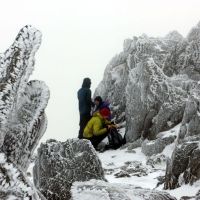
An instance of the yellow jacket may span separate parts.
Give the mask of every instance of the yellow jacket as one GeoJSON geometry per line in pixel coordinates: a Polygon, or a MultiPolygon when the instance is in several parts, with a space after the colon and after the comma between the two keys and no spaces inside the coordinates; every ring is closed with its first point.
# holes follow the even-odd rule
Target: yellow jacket
{"type": "Polygon", "coordinates": [[[107,128],[105,128],[106,125],[111,123],[107,120],[106,120],[101,116],[99,112],[95,112],[97,113],[94,113],[92,118],[90,119],[85,128],[83,134],[84,138],[91,138],[93,136],[97,136],[105,134],[107,132],[107,128]]]}

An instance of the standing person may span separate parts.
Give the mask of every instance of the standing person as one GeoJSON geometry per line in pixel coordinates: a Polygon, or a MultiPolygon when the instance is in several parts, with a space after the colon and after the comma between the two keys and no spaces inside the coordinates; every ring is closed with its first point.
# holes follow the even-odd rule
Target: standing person
{"type": "Polygon", "coordinates": [[[84,78],[81,89],[80,88],[77,94],[79,103],[79,106],[80,120],[79,124],[80,128],[78,138],[81,139],[83,138],[83,131],[88,121],[90,120],[91,116],[91,106],[93,106],[93,103],[91,99],[91,89],[90,91],[91,82],[90,78],[84,78]]]}

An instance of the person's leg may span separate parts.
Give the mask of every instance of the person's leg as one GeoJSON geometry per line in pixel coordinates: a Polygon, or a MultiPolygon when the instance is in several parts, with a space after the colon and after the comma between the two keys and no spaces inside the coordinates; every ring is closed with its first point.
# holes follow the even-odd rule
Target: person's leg
{"type": "Polygon", "coordinates": [[[89,139],[94,147],[96,149],[98,145],[107,135],[107,133],[99,136],[93,136],[93,137],[89,139]]]}
{"type": "Polygon", "coordinates": [[[84,129],[88,122],[91,118],[90,114],[86,114],[88,115],[80,115],[80,120],[79,124],[80,128],[78,137],[79,139],[83,139],[83,133],[84,129]]]}

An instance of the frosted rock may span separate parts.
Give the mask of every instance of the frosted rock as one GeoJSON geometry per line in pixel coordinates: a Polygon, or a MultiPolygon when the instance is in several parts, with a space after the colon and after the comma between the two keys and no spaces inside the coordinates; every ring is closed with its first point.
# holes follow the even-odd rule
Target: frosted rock
{"type": "Polygon", "coordinates": [[[5,200],[9,199],[22,200],[26,199],[39,200],[45,200],[45,199],[41,194],[39,195],[37,190],[30,183],[21,171],[16,168],[13,164],[7,161],[5,154],[1,153],[0,156],[1,156],[0,171],[0,186],[1,184],[0,191],[0,199],[5,200]],[[4,159],[1,158],[5,157],[4,158],[4,159]]]}
{"type": "Polygon", "coordinates": [[[123,50],[124,48],[124,52],[130,52],[131,48],[132,40],[131,39],[127,39],[124,41],[123,50]]]}
{"type": "Polygon", "coordinates": [[[49,92],[47,86],[43,82],[39,81],[30,81],[24,91],[20,98],[14,113],[10,116],[9,122],[6,128],[6,134],[4,140],[3,146],[3,150],[11,161],[17,165],[25,172],[29,164],[29,160],[33,152],[39,141],[43,135],[46,129],[47,121],[46,117],[44,113],[44,110],[47,105],[48,100],[49,96],[49,92]]]}
{"type": "Polygon", "coordinates": [[[29,164],[29,159],[39,141],[46,129],[46,119],[44,111],[47,105],[49,97],[49,91],[47,86],[42,81],[32,81],[28,82],[29,77],[32,73],[35,62],[35,54],[41,43],[41,33],[36,29],[31,26],[25,26],[19,33],[11,46],[5,53],[1,55],[0,81],[0,127],[1,131],[0,138],[0,146],[7,156],[8,160],[16,164],[21,170],[25,171],[29,164]]]}
{"type": "Polygon", "coordinates": [[[198,135],[200,132],[200,111],[199,113],[200,107],[200,100],[199,102],[200,96],[200,87],[199,85],[195,85],[197,86],[191,91],[191,94],[186,104],[184,115],[182,121],[182,123],[179,134],[179,140],[184,139],[184,138],[189,136],[198,135]]]}
{"type": "Polygon", "coordinates": [[[35,164],[33,171],[34,181],[35,185],[40,191],[47,199],[58,200],[65,200],[69,199],[71,195],[70,192],[71,185],[76,181],[87,181],[91,179],[96,179],[105,180],[103,171],[100,160],[97,156],[96,152],[91,144],[88,140],[71,139],[64,142],[58,142],[54,140],[50,140],[40,146],[38,150],[38,157],[35,164]]]}
{"type": "Polygon", "coordinates": [[[180,175],[188,170],[190,170],[186,173],[185,173],[185,177],[184,179],[186,183],[190,182],[191,184],[195,180],[199,178],[198,176],[194,180],[194,177],[190,176],[191,174],[190,167],[194,174],[195,174],[199,172],[199,167],[197,167],[199,156],[196,160],[196,157],[195,159],[196,151],[199,152],[199,141],[192,141],[188,142],[185,142],[181,144],[177,145],[174,151],[170,160],[168,160],[167,165],[165,179],[165,189],[172,189],[176,188],[180,186],[178,181],[180,175]],[[195,162],[195,165],[191,165],[194,164],[195,162]]]}
{"type": "Polygon", "coordinates": [[[137,187],[132,185],[118,184],[113,184],[101,181],[95,180],[90,180],[92,181],[84,182],[75,182],[72,187],[71,191],[72,195],[72,200],[78,200],[82,199],[87,200],[91,199],[100,200],[137,200],[147,200],[145,199],[152,200],[176,200],[176,198],[172,196],[165,192],[156,191],[156,190],[141,189],[137,187]]]}
{"type": "Polygon", "coordinates": [[[126,139],[128,143],[138,139],[143,134],[150,137],[150,139],[154,138],[161,131],[167,130],[171,128],[181,121],[183,115],[186,99],[187,101],[187,92],[185,88],[190,90],[190,86],[195,85],[191,82],[186,85],[183,78],[181,83],[173,78],[169,78],[162,70],[166,63],[166,58],[170,53],[174,47],[176,41],[181,44],[180,51],[186,47],[181,43],[184,43],[181,36],[176,31],[167,36],[167,38],[150,38],[145,35],[138,37],[134,37],[133,40],[125,40],[124,52],[121,53],[113,58],[106,68],[104,73],[104,77],[95,92],[95,95],[100,95],[105,99],[109,100],[112,106],[112,114],[116,123],[122,123],[126,120],[126,139]],[[129,49],[127,54],[125,50],[129,49]],[[121,114],[125,112],[125,116],[121,114]]]}
{"type": "Polygon", "coordinates": [[[155,140],[149,141],[150,140],[145,140],[142,144],[142,151],[146,156],[150,156],[161,153],[167,145],[168,145],[174,142],[174,141],[176,137],[174,136],[167,136],[169,137],[159,138],[155,140]]]}
{"type": "Polygon", "coordinates": [[[170,41],[175,41],[180,42],[184,39],[182,35],[177,31],[175,30],[176,31],[172,31],[166,35],[165,39],[169,40],[170,41]]]}
{"type": "Polygon", "coordinates": [[[25,173],[29,163],[29,161],[38,142],[44,133],[46,128],[46,121],[45,110],[49,97],[49,91],[47,87],[43,82],[34,80],[29,82],[29,77],[32,73],[35,62],[35,54],[41,43],[41,32],[31,26],[26,26],[20,30],[20,31],[11,47],[2,54],[0,56],[0,131],[1,129],[0,138],[0,199],[4,200],[9,199],[23,200],[27,199],[38,200],[45,200],[44,196],[33,187],[26,177],[25,173]]]}
{"type": "Polygon", "coordinates": [[[167,167],[166,173],[166,177],[165,188],[173,189],[180,186],[178,182],[179,177],[182,172],[184,174],[183,177],[184,182],[192,184],[196,181],[200,179],[199,173],[200,175],[199,151],[199,147],[200,133],[199,135],[200,127],[200,118],[199,111],[200,87],[198,83],[190,92],[189,98],[186,104],[185,110],[180,129],[177,142],[176,147],[172,155],[171,161],[167,164],[171,167],[167,167]]]}
{"type": "Polygon", "coordinates": [[[149,137],[149,139],[154,139],[157,134],[163,130],[167,130],[171,128],[182,120],[185,104],[186,99],[187,101],[187,94],[182,89],[175,86],[168,81],[168,79],[164,74],[162,70],[154,63],[153,59],[148,59],[147,61],[143,61],[135,68],[131,70],[126,88],[126,120],[127,128],[126,137],[127,141],[134,140],[141,136],[141,132],[145,137],[149,137]]]}

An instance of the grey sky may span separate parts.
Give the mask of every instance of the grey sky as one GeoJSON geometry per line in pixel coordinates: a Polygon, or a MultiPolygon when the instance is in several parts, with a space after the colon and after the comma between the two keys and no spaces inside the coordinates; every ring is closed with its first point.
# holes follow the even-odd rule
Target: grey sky
{"type": "Polygon", "coordinates": [[[43,80],[49,86],[51,93],[51,97],[47,108],[48,124],[48,128],[42,140],[49,138],[55,138],[63,141],[68,138],[77,136],[79,127],[78,126],[79,117],[78,112],[78,104],[76,94],[82,83],[83,77],[90,77],[92,80],[92,93],[103,77],[104,69],[111,58],[122,50],[123,40],[127,38],[131,38],[135,35],[137,36],[145,33],[150,36],[164,36],[170,31],[175,30],[179,31],[183,36],[187,35],[188,31],[200,21],[200,0],[96,0],[20,0],[16,1],[12,0],[1,1],[0,24],[1,25],[0,40],[0,52],[4,52],[12,43],[19,30],[26,24],[31,24],[40,30],[43,35],[43,39],[42,44],[36,56],[36,61],[35,70],[31,78],[43,80]]]}

